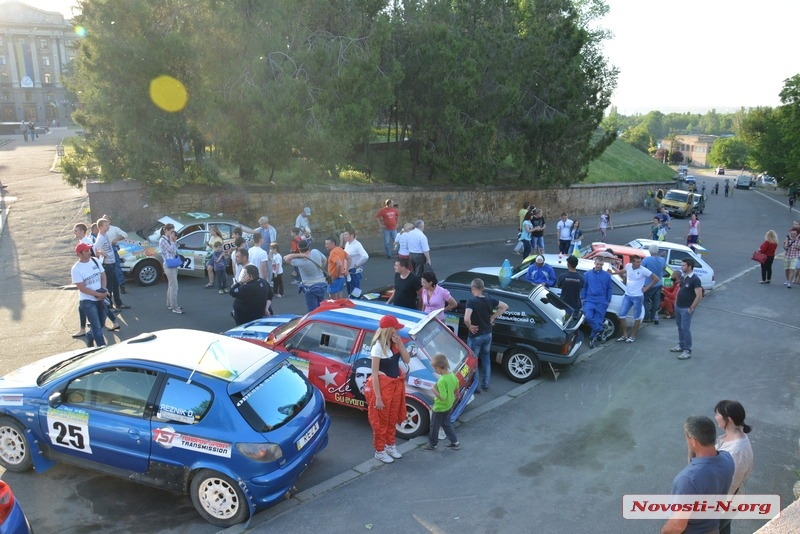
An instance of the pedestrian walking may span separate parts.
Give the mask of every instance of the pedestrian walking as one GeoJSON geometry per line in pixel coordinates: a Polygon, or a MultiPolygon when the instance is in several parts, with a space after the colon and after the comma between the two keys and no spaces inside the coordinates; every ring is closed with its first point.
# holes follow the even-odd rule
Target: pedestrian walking
{"type": "Polygon", "coordinates": [[[681,264],[682,278],[674,306],[676,323],[679,339],[678,344],[669,351],[679,353],[678,359],[685,360],[692,358],[692,347],[691,324],[692,318],[696,309],[703,297],[703,289],[699,277],[693,273],[694,269],[694,260],[690,258],[684,258],[681,264]]]}
{"type": "Polygon", "coordinates": [[[689,227],[686,238],[686,245],[694,250],[694,245],[698,244],[700,239],[699,226],[699,220],[697,214],[693,212],[689,223],[689,227]]]}
{"type": "Polygon", "coordinates": [[[279,251],[279,247],[277,242],[270,243],[270,248],[268,254],[269,263],[271,268],[273,287],[274,293],[277,298],[282,298],[284,295],[284,286],[282,278],[283,270],[283,264],[282,257],[279,251]]]}
{"type": "Polygon", "coordinates": [[[609,228],[613,229],[613,226],[611,222],[611,217],[610,212],[607,208],[600,216],[600,221],[598,227],[600,231],[600,241],[605,242],[607,236],[607,232],[609,228]]]}
{"type": "Polygon", "coordinates": [[[468,330],[467,344],[479,360],[479,376],[480,382],[479,387],[475,389],[475,394],[479,394],[483,390],[489,390],[491,371],[491,354],[492,328],[495,320],[507,310],[508,306],[505,302],[499,301],[491,296],[484,294],[484,283],[482,279],[476,278],[471,281],[471,296],[466,303],[464,319],[464,323],[468,330]]]}
{"type": "Polygon", "coordinates": [[[788,198],[789,210],[791,212],[793,208],[794,204],[796,200],[796,193],[791,193],[788,198]]]}
{"type": "Polygon", "coordinates": [[[423,450],[433,451],[437,449],[439,437],[439,428],[443,429],[449,442],[445,448],[456,450],[460,449],[460,444],[452,424],[450,416],[455,400],[455,393],[459,386],[458,378],[450,371],[448,358],[443,354],[439,353],[434,356],[431,362],[434,372],[441,375],[432,389],[435,399],[433,404],[428,443],[423,446],[423,450]]]}
{"type": "Polygon", "coordinates": [[[371,375],[367,380],[364,387],[364,394],[368,408],[368,419],[373,432],[374,457],[384,463],[391,463],[403,457],[396,447],[396,425],[406,419],[405,392],[405,376],[399,365],[401,359],[407,365],[410,360],[410,356],[402,342],[399,332],[405,327],[394,316],[384,315],[379,322],[379,327],[373,337],[370,351],[371,361],[371,375]]]}
{"type": "Polygon", "coordinates": [[[718,196],[719,192],[719,184],[717,181],[714,186],[714,194],[718,196]]]}
{"type": "Polygon", "coordinates": [[[787,288],[791,288],[793,279],[794,279],[798,256],[800,256],[800,238],[798,238],[798,231],[793,227],[782,245],[785,251],[785,273],[786,281],[784,284],[787,288]]]}
{"type": "Polygon", "coordinates": [[[765,261],[761,263],[761,279],[760,284],[769,284],[771,281],[774,258],[777,250],[778,242],[777,233],[773,230],[766,231],[766,233],[763,241],[758,250],[765,255],[765,261]]]}
{"type": "Polygon", "coordinates": [[[397,233],[397,227],[400,214],[398,210],[391,199],[386,199],[384,207],[374,216],[378,221],[383,234],[384,246],[386,258],[390,260],[392,250],[397,233]]]}

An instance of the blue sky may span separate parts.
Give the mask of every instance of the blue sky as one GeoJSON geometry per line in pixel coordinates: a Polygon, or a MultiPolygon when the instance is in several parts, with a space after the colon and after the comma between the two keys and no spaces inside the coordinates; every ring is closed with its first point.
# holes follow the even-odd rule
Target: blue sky
{"type": "MultiPolygon", "coordinates": [[[[796,26],[800,20],[800,2],[793,0],[698,0],[692,2],[668,2],[649,0],[605,0],[611,11],[598,25],[612,31],[615,37],[605,45],[605,55],[620,71],[617,88],[611,100],[621,114],[645,113],[652,110],[704,112],[713,108],[719,111],[732,111],[741,107],[780,106],[778,95],[785,79],[800,73],[800,42],[796,26]]],[[[75,0],[27,0],[28,5],[68,14],[75,0]]]]}

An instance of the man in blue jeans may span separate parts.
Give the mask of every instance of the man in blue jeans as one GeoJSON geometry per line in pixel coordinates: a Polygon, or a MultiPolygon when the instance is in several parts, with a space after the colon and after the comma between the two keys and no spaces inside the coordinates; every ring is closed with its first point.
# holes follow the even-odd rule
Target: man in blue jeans
{"type": "Polygon", "coordinates": [[[287,254],[284,258],[284,262],[298,268],[301,276],[300,292],[304,293],[306,305],[309,312],[317,308],[325,298],[327,289],[327,285],[325,275],[325,268],[327,261],[326,257],[317,249],[312,249],[307,241],[301,241],[298,245],[299,252],[287,254]]]}
{"type": "Polygon", "coordinates": [[[659,320],[658,312],[661,300],[661,292],[663,288],[662,277],[666,266],[666,262],[665,258],[659,255],[659,248],[657,244],[651,244],[648,248],[650,255],[642,260],[642,266],[658,276],[658,282],[651,287],[644,295],[645,316],[643,323],[653,322],[658,326],[659,320]]]}
{"type": "Polygon", "coordinates": [[[676,323],[678,329],[679,341],[677,345],[670,349],[671,352],[679,352],[678,359],[683,360],[690,359],[692,354],[691,320],[696,309],[703,297],[703,290],[700,278],[693,274],[694,262],[693,258],[686,258],[682,260],[681,269],[683,276],[674,307],[676,323]]]}
{"type": "Polygon", "coordinates": [[[619,315],[622,336],[617,339],[618,342],[624,342],[633,343],[636,338],[641,321],[639,317],[642,310],[644,295],[654,285],[659,281],[659,277],[641,265],[642,259],[637,255],[632,255],[630,263],[626,264],[624,269],[614,271],[614,273],[622,276],[626,284],[626,289],[619,315]],[[630,311],[633,315],[634,324],[631,336],[628,337],[627,316],[630,311]]]}
{"type": "Polygon", "coordinates": [[[492,327],[496,318],[502,315],[508,308],[507,304],[488,295],[484,295],[484,283],[482,279],[476,278],[471,281],[471,289],[472,297],[467,300],[464,318],[464,322],[469,332],[467,344],[479,359],[479,370],[480,384],[475,391],[476,395],[489,388],[491,372],[491,355],[492,327]]]}

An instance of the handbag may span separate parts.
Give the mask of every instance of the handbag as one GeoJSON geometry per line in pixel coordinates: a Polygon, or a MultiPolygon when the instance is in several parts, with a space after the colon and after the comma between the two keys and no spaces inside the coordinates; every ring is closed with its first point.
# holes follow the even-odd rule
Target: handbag
{"type": "Polygon", "coordinates": [[[761,264],[765,263],[767,259],[767,255],[761,251],[757,250],[758,251],[753,252],[751,259],[761,264]]]}
{"type": "Polygon", "coordinates": [[[178,256],[177,256],[173,258],[166,259],[165,262],[166,267],[171,268],[176,268],[181,266],[183,262],[182,263],[182,259],[178,256]]]}

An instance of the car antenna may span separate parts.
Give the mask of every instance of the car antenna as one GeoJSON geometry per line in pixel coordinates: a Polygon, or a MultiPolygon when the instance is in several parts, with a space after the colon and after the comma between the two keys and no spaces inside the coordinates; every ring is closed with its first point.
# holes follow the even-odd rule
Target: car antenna
{"type": "Polygon", "coordinates": [[[207,354],[211,353],[214,360],[217,362],[228,372],[235,378],[239,374],[234,370],[230,369],[229,365],[228,365],[221,359],[222,353],[216,349],[215,345],[219,345],[219,340],[213,340],[208,346],[196,363],[190,375],[187,379],[187,384],[191,384],[192,378],[201,363],[207,354]]]}

